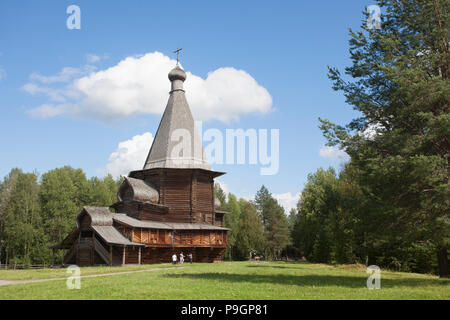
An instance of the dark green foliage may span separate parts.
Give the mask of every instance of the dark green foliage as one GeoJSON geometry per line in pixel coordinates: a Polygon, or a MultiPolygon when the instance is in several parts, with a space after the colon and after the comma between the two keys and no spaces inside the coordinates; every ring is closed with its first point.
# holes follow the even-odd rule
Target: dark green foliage
{"type": "Polygon", "coordinates": [[[359,257],[368,256],[369,262],[398,269],[428,272],[434,268],[432,262],[438,252],[440,264],[439,269],[441,276],[448,276],[448,263],[447,252],[450,245],[450,185],[449,181],[450,145],[450,123],[449,106],[450,98],[449,1],[440,0],[407,1],[384,0],[375,2],[383,9],[382,28],[369,30],[364,24],[361,31],[350,30],[350,57],[353,64],[344,71],[351,80],[347,82],[337,69],[330,69],[329,75],[333,82],[333,88],[343,92],[349,104],[362,115],[343,128],[321,118],[321,128],[330,145],[337,145],[350,155],[351,161],[346,170],[352,170],[353,182],[361,191],[360,203],[355,206],[359,211],[345,210],[353,218],[356,246],[352,251],[359,257]]]}
{"type": "Polygon", "coordinates": [[[284,210],[272,196],[267,188],[263,186],[258,192],[253,203],[241,198],[238,200],[233,194],[229,193],[227,200],[223,191],[218,184],[215,187],[216,197],[222,200],[222,208],[229,213],[224,216],[224,226],[233,230],[228,235],[227,250],[225,254],[225,258],[231,260],[246,260],[250,258],[250,252],[254,255],[263,255],[265,258],[274,259],[280,258],[282,253],[290,243],[290,227],[289,222],[284,210]]]}
{"type": "Polygon", "coordinates": [[[0,200],[0,239],[5,241],[2,255],[4,262],[7,258],[12,263],[28,265],[34,261],[45,262],[46,256],[42,249],[45,239],[38,200],[39,188],[36,173],[24,173],[19,169],[13,169],[5,179],[1,185],[0,200]]]}
{"type": "Polygon", "coordinates": [[[75,218],[83,206],[88,205],[108,206],[115,201],[119,181],[115,181],[110,175],[101,179],[94,177],[88,181],[82,169],[75,169],[67,166],[62,168],[52,170],[42,175],[39,184],[37,173],[24,173],[19,169],[13,169],[0,185],[0,240],[4,241],[1,253],[1,263],[26,265],[35,264],[51,264],[51,246],[61,241],[75,226],[75,218]]]}
{"type": "Polygon", "coordinates": [[[90,198],[89,189],[89,185],[85,175],[81,169],[76,169],[66,166],[66,167],[55,169],[48,172],[43,175],[41,181],[40,204],[45,227],[51,244],[54,245],[62,241],[67,234],[74,228],[74,224],[75,218],[85,204],[89,203],[90,198]]]}
{"type": "Polygon", "coordinates": [[[256,194],[254,202],[262,220],[265,239],[265,255],[267,258],[276,259],[281,258],[281,253],[287,246],[291,244],[291,240],[288,219],[283,208],[271,194],[265,186],[262,186],[260,190],[256,194]]]}
{"type": "Polygon", "coordinates": [[[238,260],[246,260],[250,258],[250,253],[262,252],[264,249],[264,237],[262,223],[255,207],[253,204],[241,198],[239,202],[241,212],[238,229],[239,231],[236,237],[236,241],[235,258],[238,260]]]}
{"type": "Polygon", "coordinates": [[[229,233],[228,231],[227,250],[225,256],[226,259],[231,260],[235,257],[234,249],[236,245],[236,241],[239,230],[240,208],[239,203],[237,199],[233,194],[229,193],[228,196],[228,200],[223,208],[229,213],[224,216],[224,227],[232,229],[229,233]]]}
{"type": "Polygon", "coordinates": [[[320,169],[314,174],[308,175],[308,181],[302,193],[300,210],[293,229],[293,235],[294,243],[301,251],[306,258],[314,262],[329,262],[332,260],[339,263],[346,263],[350,262],[351,252],[352,231],[348,223],[347,217],[343,209],[345,205],[344,185],[336,176],[334,169],[327,169],[329,170],[320,169]]]}

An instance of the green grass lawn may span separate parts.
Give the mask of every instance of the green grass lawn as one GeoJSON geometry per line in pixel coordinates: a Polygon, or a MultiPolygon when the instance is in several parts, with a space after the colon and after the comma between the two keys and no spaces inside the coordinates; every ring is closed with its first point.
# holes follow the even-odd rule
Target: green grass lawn
{"type": "MultiPolygon", "coordinates": [[[[210,264],[184,264],[182,268],[170,268],[170,264],[120,267],[89,267],[81,269],[82,275],[117,272],[155,268],[163,268],[155,271],[91,278],[81,278],[81,290],[68,290],[63,280],[5,286],[0,286],[0,299],[173,299],[280,299],[284,300],[291,299],[450,299],[450,280],[428,275],[394,272],[381,270],[381,290],[369,290],[366,286],[367,275],[363,266],[332,266],[319,264],[282,262],[225,262],[210,264]]],[[[8,270],[0,271],[0,280],[23,280],[68,277],[64,268],[59,270],[8,270]]]]}

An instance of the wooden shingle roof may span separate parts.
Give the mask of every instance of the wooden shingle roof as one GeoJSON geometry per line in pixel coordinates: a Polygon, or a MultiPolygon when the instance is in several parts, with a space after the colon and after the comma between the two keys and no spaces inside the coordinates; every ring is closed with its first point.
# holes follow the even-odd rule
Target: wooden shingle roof
{"type": "Polygon", "coordinates": [[[77,220],[77,226],[80,227],[80,218],[84,215],[86,214],[90,216],[91,220],[91,226],[112,226],[113,224],[112,214],[107,207],[103,207],[85,206],[80,214],[78,215],[77,220]]]}
{"type": "Polygon", "coordinates": [[[144,246],[142,245],[144,244],[136,243],[135,243],[131,241],[121,234],[115,227],[111,226],[92,226],[92,228],[103,240],[109,244],[124,245],[144,246]]]}
{"type": "Polygon", "coordinates": [[[159,203],[159,194],[157,190],[156,190],[154,186],[140,179],[136,179],[131,177],[125,177],[125,178],[122,184],[119,188],[117,195],[118,201],[129,200],[137,200],[146,202],[159,203]]]}
{"type": "Polygon", "coordinates": [[[169,74],[169,79],[172,83],[172,90],[166,107],[154,139],[143,169],[165,168],[184,169],[200,169],[211,170],[204,151],[201,139],[195,127],[194,119],[188,104],[183,87],[183,83],[186,78],[185,72],[178,66],[169,74]],[[183,140],[183,146],[187,150],[178,150],[180,141],[178,140],[183,140]]]}
{"type": "Polygon", "coordinates": [[[120,223],[127,225],[131,227],[145,228],[156,229],[168,229],[166,230],[172,229],[167,224],[159,222],[146,220],[141,220],[135,219],[125,214],[116,213],[113,217],[114,220],[120,223]]]}
{"type": "Polygon", "coordinates": [[[152,221],[146,220],[141,220],[135,219],[125,214],[118,214],[114,214],[113,219],[118,222],[127,225],[131,227],[143,228],[154,229],[179,230],[229,230],[231,229],[216,226],[211,224],[183,223],[161,222],[152,221]]]}

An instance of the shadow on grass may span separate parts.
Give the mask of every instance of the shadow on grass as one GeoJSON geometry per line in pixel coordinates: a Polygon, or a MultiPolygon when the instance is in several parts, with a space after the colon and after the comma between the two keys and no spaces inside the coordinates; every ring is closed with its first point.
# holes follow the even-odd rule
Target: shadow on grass
{"type": "MultiPolygon", "coordinates": [[[[179,279],[207,280],[224,282],[257,283],[266,283],[286,285],[311,286],[322,287],[337,286],[351,288],[366,288],[367,277],[363,276],[321,275],[312,274],[306,275],[291,275],[277,274],[271,275],[239,274],[217,273],[183,273],[179,274],[168,274],[164,277],[179,279]]],[[[437,279],[419,279],[413,278],[391,279],[385,279],[381,278],[381,284],[383,288],[404,287],[445,286],[450,284],[448,281],[441,281],[437,279]]]]}
{"type": "Polygon", "coordinates": [[[273,265],[250,265],[246,267],[253,268],[267,268],[284,269],[293,269],[300,270],[299,265],[295,266],[297,267],[293,266],[273,265]]]}

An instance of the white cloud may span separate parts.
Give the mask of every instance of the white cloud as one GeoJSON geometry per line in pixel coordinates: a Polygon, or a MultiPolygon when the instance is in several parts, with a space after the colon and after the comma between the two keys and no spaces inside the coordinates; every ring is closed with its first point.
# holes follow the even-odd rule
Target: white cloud
{"type": "Polygon", "coordinates": [[[88,65],[86,65],[81,68],[67,67],[63,68],[58,74],[51,76],[45,76],[38,73],[33,73],[29,76],[31,81],[38,82],[46,84],[61,83],[65,83],[69,82],[75,78],[89,73],[94,71],[95,67],[88,65]]]}
{"type": "Polygon", "coordinates": [[[385,129],[384,126],[379,123],[374,123],[376,124],[369,124],[367,128],[362,132],[362,135],[365,139],[370,140],[374,140],[376,136],[380,135],[383,130],[385,129]]]}
{"type": "Polygon", "coordinates": [[[192,110],[197,119],[202,120],[207,120],[213,118],[223,121],[236,120],[242,115],[248,113],[255,112],[263,114],[271,111],[272,107],[272,98],[266,89],[258,84],[255,79],[246,72],[242,70],[237,70],[233,68],[221,68],[209,73],[205,80],[188,72],[187,77],[186,86],[187,96],[192,110]]]}
{"type": "Polygon", "coordinates": [[[6,77],[6,72],[1,66],[0,69],[0,80],[6,77]]]}
{"type": "Polygon", "coordinates": [[[86,54],[85,56],[88,63],[95,63],[108,58],[108,55],[105,54],[101,56],[94,54],[86,54]]]}
{"type": "MultiPolygon", "coordinates": [[[[52,101],[61,102],[65,102],[66,100],[66,92],[63,90],[46,87],[41,86],[37,85],[34,83],[26,83],[22,88],[24,91],[32,95],[41,94],[45,95],[52,101]]],[[[38,108],[35,109],[39,109],[39,106],[38,108]]]]}
{"type": "Polygon", "coordinates": [[[300,192],[294,195],[290,192],[286,192],[288,193],[276,194],[272,194],[273,197],[278,201],[280,205],[284,207],[286,214],[289,214],[289,212],[292,208],[296,208],[301,194],[300,192]]]}
{"type": "Polygon", "coordinates": [[[95,63],[101,60],[101,59],[98,55],[90,54],[86,54],[86,58],[89,63],[95,63]]]}
{"type": "Polygon", "coordinates": [[[324,146],[319,150],[319,155],[324,158],[327,158],[332,160],[336,160],[342,163],[347,162],[349,159],[349,155],[344,151],[336,147],[324,146]]]}
{"type": "MultiPolygon", "coordinates": [[[[297,208],[297,204],[300,198],[301,194],[300,192],[296,194],[292,194],[291,192],[285,192],[287,193],[277,194],[272,194],[272,197],[276,199],[280,205],[284,208],[286,214],[289,215],[289,211],[293,208],[297,208]]],[[[255,195],[250,195],[248,196],[244,196],[243,198],[248,201],[252,201],[255,199],[255,195]]]]}
{"type": "Polygon", "coordinates": [[[27,111],[27,113],[31,116],[38,118],[50,118],[59,115],[63,113],[67,110],[72,110],[74,106],[68,105],[62,105],[62,104],[57,107],[53,105],[49,104],[44,104],[38,107],[27,111]]]}
{"type": "MultiPolygon", "coordinates": [[[[140,114],[162,114],[166,104],[170,87],[170,83],[167,77],[168,73],[177,62],[157,51],[140,56],[128,57],[108,69],[97,71],[74,79],[69,86],[64,89],[67,93],[65,102],[75,106],[73,110],[63,109],[60,114],[74,114],[105,121],[140,114]]],[[[245,71],[232,68],[220,68],[209,73],[206,80],[187,71],[187,79],[185,83],[186,94],[195,118],[199,120],[216,119],[222,121],[234,120],[245,114],[252,113],[266,113],[272,111],[272,98],[266,89],[261,86],[245,71]]],[[[51,77],[45,77],[34,74],[32,80],[48,84],[52,82],[66,80],[68,76],[76,74],[75,70],[65,68],[58,75],[51,77]]]]}
{"type": "Polygon", "coordinates": [[[109,160],[104,171],[110,174],[116,178],[122,175],[127,175],[130,171],[142,169],[151,145],[153,141],[153,136],[149,131],[141,135],[137,135],[130,139],[119,143],[117,150],[110,155],[109,160]]]}

